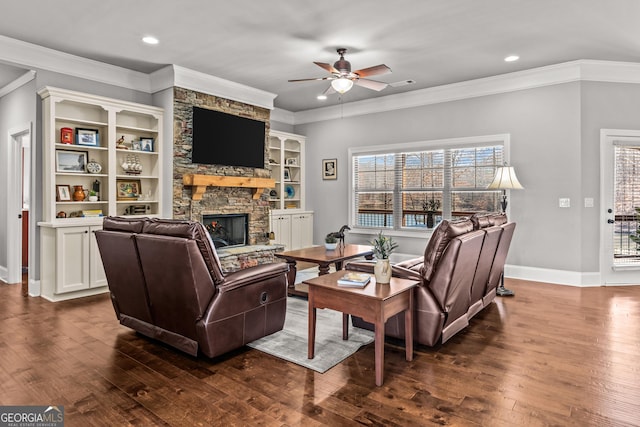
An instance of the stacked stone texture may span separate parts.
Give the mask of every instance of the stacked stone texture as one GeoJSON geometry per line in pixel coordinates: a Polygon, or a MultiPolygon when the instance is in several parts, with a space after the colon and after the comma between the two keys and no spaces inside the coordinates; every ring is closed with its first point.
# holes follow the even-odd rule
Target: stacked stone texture
{"type": "Polygon", "coordinates": [[[235,187],[208,187],[201,201],[191,201],[191,188],[183,186],[182,177],[186,174],[199,174],[223,176],[257,177],[270,178],[269,157],[265,135],[265,169],[259,169],[231,166],[195,164],[191,163],[193,126],[192,107],[202,107],[265,122],[266,135],[270,128],[270,110],[178,87],[174,87],[174,136],[173,169],[173,217],[177,219],[188,219],[202,222],[202,215],[215,214],[249,213],[249,245],[268,244],[269,218],[268,190],[264,192],[258,200],[252,200],[252,189],[235,187]]]}

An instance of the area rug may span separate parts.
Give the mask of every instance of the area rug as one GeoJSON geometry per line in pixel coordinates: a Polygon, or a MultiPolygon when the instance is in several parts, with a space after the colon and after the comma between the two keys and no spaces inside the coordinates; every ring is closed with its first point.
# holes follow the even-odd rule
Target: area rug
{"type": "Polygon", "coordinates": [[[327,309],[317,309],[315,353],[314,359],[307,359],[308,341],[308,303],[305,299],[294,297],[289,297],[287,303],[287,313],[283,330],[247,344],[248,346],[280,358],[319,372],[323,373],[353,354],[362,346],[374,341],[374,332],[349,325],[349,340],[342,340],[342,313],[327,309]]]}

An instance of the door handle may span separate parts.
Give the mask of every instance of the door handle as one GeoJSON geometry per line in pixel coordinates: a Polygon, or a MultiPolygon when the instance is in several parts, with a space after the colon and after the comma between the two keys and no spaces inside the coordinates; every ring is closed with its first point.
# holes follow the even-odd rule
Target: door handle
{"type": "Polygon", "coordinates": [[[22,214],[18,214],[18,219],[22,219],[22,214]]]}
{"type": "Polygon", "coordinates": [[[607,223],[612,224],[614,224],[615,221],[613,219],[609,219],[608,218],[607,223]]]}

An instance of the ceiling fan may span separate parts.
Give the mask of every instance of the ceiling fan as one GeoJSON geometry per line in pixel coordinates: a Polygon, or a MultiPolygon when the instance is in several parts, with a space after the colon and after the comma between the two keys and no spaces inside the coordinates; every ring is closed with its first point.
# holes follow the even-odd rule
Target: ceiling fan
{"type": "Polygon", "coordinates": [[[344,55],[347,49],[338,47],[337,52],[340,56],[339,60],[332,65],[327,63],[315,62],[314,63],[332,74],[326,77],[290,80],[288,82],[314,81],[319,80],[327,80],[331,81],[331,86],[322,94],[326,95],[337,92],[342,94],[351,89],[354,84],[373,90],[380,91],[387,87],[387,83],[377,81],[368,79],[369,76],[379,75],[391,72],[390,68],[383,64],[358,70],[352,72],[350,62],[344,59],[344,55]]]}

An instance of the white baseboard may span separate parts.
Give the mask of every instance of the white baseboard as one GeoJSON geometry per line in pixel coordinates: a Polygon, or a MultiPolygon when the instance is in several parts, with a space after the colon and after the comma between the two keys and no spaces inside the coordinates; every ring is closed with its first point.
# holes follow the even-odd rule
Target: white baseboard
{"type": "Polygon", "coordinates": [[[0,281],[2,281],[6,283],[8,283],[8,270],[6,267],[2,266],[0,266],[0,281]]]}
{"type": "Polygon", "coordinates": [[[590,287],[603,286],[599,272],[579,272],[560,270],[511,265],[506,264],[505,267],[505,277],[510,278],[548,283],[573,286],[582,287],[590,287]]]}
{"type": "Polygon", "coordinates": [[[30,280],[28,284],[28,292],[29,296],[36,297],[41,295],[41,285],[40,280],[30,280]]]}

